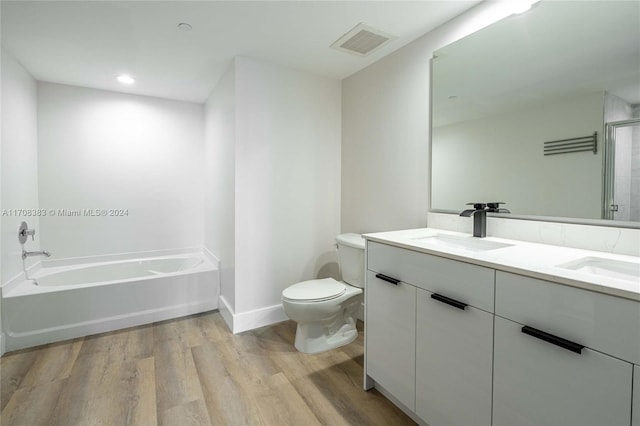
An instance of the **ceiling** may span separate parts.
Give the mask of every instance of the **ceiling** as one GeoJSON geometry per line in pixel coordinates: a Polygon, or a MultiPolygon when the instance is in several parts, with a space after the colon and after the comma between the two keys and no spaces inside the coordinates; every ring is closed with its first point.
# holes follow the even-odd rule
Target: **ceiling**
{"type": "Polygon", "coordinates": [[[1,26],[2,46],[20,62],[37,80],[196,102],[204,102],[235,56],[243,55],[337,79],[343,79],[398,49],[475,5],[480,1],[150,1],[3,1],[1,5],[1,26]],[[329,47],[333,42],[361,22],[398,37],[366,58],[337,51],[329,47]],[[123,86],[114,79],[119,73],[129,73],[137,79],[135,85],[123,86]],[[190,31],[178,30],[178,23],[188,23],[194,28],[190,31]]]}

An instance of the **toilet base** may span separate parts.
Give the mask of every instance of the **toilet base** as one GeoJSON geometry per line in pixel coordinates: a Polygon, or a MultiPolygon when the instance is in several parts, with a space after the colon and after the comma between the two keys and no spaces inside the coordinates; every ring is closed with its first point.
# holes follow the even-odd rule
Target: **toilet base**
{"type": "Polygon", "coordinates": [[[346,286],[346,291],[341,296],[326,300],[307,302],[291,301],[283,298],[283,308],[288,317],[296,322],[297,326],[294,345],[298,351],[308,354],[315,354],[337,348],[353,342],[359,334],[356,327],[358,308],[362,305],[363,295],[363,290],[352,286],[346,286]]]}
{"type": "Polygon", "coordinates": [[[354,341],[358,336],[358,332],[354,321],[348,321],[339,328],[335,333],[327,334],[327,327],[325,324],[309,323],[298,323],[296,332],[294,345],[298,351],[308,354],[316,354],[346,345],[354,341]]]}

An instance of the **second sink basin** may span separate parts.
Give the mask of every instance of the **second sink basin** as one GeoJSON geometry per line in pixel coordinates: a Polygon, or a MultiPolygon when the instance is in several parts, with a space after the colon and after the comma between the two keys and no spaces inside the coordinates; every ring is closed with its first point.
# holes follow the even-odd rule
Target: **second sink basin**
{"type": "Polygon", "coordinates": [[[427,245],[431,245],[435,247],[460,249],[477,252],[484,251],[493,250],[512,246],[512,244],[497,242],[474,237],[460,236],[441,234],[435,234],[437,235],[416,238],[413,240],[419,241],[427,245]]]}
{"type": "Polygon", "coordinates": [[[640,283],[640,263],[635,263],[597,257],[585,257],[557,266],[562,268],[590,274],[640,283]]]}

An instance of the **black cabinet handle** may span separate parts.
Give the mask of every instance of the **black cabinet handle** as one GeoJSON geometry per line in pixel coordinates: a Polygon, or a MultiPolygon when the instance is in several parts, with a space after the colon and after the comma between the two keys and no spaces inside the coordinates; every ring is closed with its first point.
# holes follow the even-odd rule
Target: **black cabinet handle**
{"type": "Polygon", "coordinates": [[[469,305],[467,304],[456,300],[436,293],[432,293],[430,297],[433,299],[457,308],[463,310],[469,305]]]}
{"type": "Polygon", "coordinates": [[[586,347],[585,346],[545,332],[528,326],[523,326],[521,330],[522,333],[526,334],[539,339],[555,345],[576,353],[581,354],[582,349],[586,347]]]}
{"type": "Polygon", "coordinates": [[[383,274],[378,273],[377,275],[376,273],[376,278],[378,278],[382,280],[390,283],[394,285],[397,285],[402,281],[385,275],[383,274]]]}

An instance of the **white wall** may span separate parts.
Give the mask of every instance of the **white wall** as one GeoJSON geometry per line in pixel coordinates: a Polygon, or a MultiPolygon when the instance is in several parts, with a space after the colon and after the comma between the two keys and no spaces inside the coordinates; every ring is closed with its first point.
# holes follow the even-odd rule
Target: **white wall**
{"type": "Polygon", "coordinates": [[[273,65],[245,57],[237,57],[211,94],[206,104],[205,161],[206,178],[205,193],[205,246],[219,256],[222,269],[221,312],[233,331],[238,332],[285,319],[280,300],[282,290],[293,283],[318,277],[339,276],[333,240],[340,230],[340,195],[341,90],[339,81],[273,65]]]}
{"type": "Polygon", "coordinates": [[[235,103],[235,68],[233,63],[222,77],[210,95],[205,105],[205,145],[204,156],[205,160],[204,205],[205,247],[220,259],[221,289],[221,296],[231,309],[235,309],[235,197],[235,130],[236,126],[235,103]]]}
{"type": "MultiPolygon", "coordinates": [[[[8,215],[3,215],[1,223],[2,235],[2,270],[0,284],[4,284],[11,279],[22,273],[23,267],[21,256],[21,247],[18,241],[17,230],[22,220],[26,221],[31,229],[36,229],[35,243],[30,237],[24,248],[30,251],[39,250],[39,243],[42,236],[40,219],[23,215],[15,216],[14,209],[38,209],[38,204],[37,101],[36,80],[9,54],[2,49],[1,80],[2,123],[1,160],[1,199],[2,209],[8,215]]],[[[41,259],[36,258],[29,258],[26,263],[28,267],[41,259]]]]}
{"type": "Polygon", "coordinates": [[[235,64],[236,78],[236,124],[235,265],[235,309],[237,314],[273,307],[280,309],[281,291],[289,285],[328,273],[335,262],[334,238],[340,231],[340,192],[341,90],[339,81],[267,64],[250,58],[238,57],[235,64]]]}
{"type": "Polygon", "coordinates": [[[41,219],[41,246],[60,258],[190,247],[203,245],[203,155],[204,105],[55,84],[38,82],[38,150],[40,207],[47,209],[127,209],[127,216],[88,217],[64,217],[48,215],[41,219]]]}
{"type": "MultiPolygon", "coordinates": [[[[1,125],[0,136],[0,211],[7,214],[2,214],[0,224],[0,286],[22,274],[24,266],[29,267],[39,260],[31,257],[23,264],[17,233],[20,223],[25,219],[31,228],[40,231],[39,217],[30,217],[23,214],[16,214],[15,209],[38,209],[37,164],[37,108],[36,83],[32,76],[9,54],[3,49],[0,53],[1,60],[0,75],[0,121],[1,125]]],[[[4,336],[1,326],[2,309],[0,305],[0,356],[5,352],[4,336]]],[[[38,250],[40,234],[36,234],[36,240],[26,243],[26,250],[38,250]]]]}
{"type": "Polygon", "coordinates": [[[421,227],[426,225],[430,188],[429,128],[430,60],[435,50],[496,21],[507,13],[503,5],[496,3],[484,3],[384,58],[343,81],[342,200],[342,232],[370,232],[421,227]]]}
{"type": "Polygon", "coordinates": [[[431,207],[435,209],[460,211],[465,208],[465,203],[477,201],[503,201],[513,214],[599,219],[601,215],[602,203],[602,161],[604,92],[595,92],[549,103],[532,105],[502,114],[432,128],[432,190],[431,207]],[[598,131],[599,150],[597,154],[586,152],[544,156],[542,142],[591,135],[598,131]]]}
{"type": "Polygon", "coordinates": [[[606,123],[631,119],[634,115],[633,107],[624,100],[619,97],[605,91],[604,102],[604,122],[606,123]]]}
{"type": "Polygon", "coordinates": [[[371,232],[425,226],[428,208],[429,192],[429,152],[427,140],[429,129],[429,55],[424,53],[421,45],[413,43],[343,81],[342,199],[341,227],[344,232],[371,232]]]}

